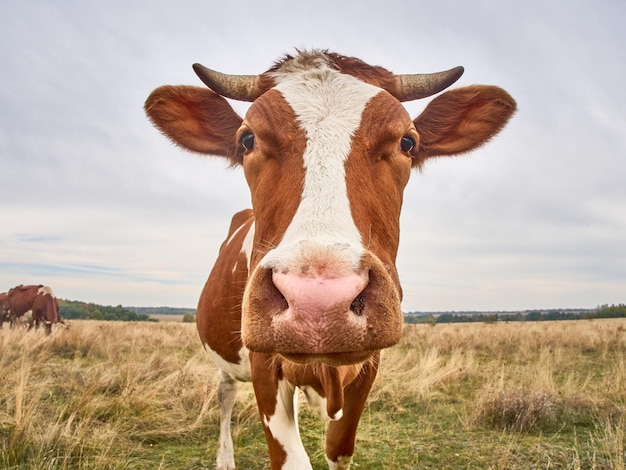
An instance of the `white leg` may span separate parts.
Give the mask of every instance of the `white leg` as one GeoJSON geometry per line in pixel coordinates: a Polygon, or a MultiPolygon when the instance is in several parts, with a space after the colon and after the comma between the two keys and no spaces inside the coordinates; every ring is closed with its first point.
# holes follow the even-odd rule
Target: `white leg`
{"type": "Polygon", "coordinates": [[[339,457],[337,462],[331,461],[326,455],[326,459],[330,470],[349,470],[351,465],[352,457],[343,456],[339,457]]]}
{"type": "Polygon", "coordinates": [[[303,446],[300,437],[297,419],[297,402],[298,396],[295,392],[295,387],[285,380],[280,380],[278,384],[278,392],[276,398],[276,403],[275,412],[271,417],[265,416],[264,420],[265,424],[269,429],[273,437],[282,447],[287,455],[282,470],[303,470],[312,469],[309,459],[303,446]]]}
{"type": "Polygon", "coordinates": [[[220,408],[220,426],[219,447],[217,453],[216,470],[234,470],[235,468],[233,443],[231,433],[231,422],[232,412],[234,405],[237,387],[237,381],[227,373],[220,369],[220,381],[218,391],[218,397],[220,408]]]}

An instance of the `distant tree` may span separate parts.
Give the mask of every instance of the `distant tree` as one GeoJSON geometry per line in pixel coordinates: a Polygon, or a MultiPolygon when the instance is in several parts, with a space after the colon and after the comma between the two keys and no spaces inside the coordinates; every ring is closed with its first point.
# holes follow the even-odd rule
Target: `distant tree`
{"type": "Polygon", "coordinates": [[[483,321],[488,324],[494,324],[498,322],[498,315],[496,314],[492,314],[490,315],[484,315],[483,317],[483,321]]]}
{"type": "Polygon", "coordinates": [[[456,316],[450,313],[443,313],[437,317],[437,323],[449,323],[454,322],[458,319],[457,318],[456,316]]]}
{"type": "Polygon", "coordinates": [[[621,318],[626,317],[626,305],[622,304],[616,305],[602,305],[597,311],[593,313],[592,318],[621,318]]]}
{"type": "Polygon", "coordinates": [[[88,303],[77,301],[59,300],[59,313],[62,318],[67,319],[85,319],[115,321],[158,321],[144,314],[138,314],[119,305],[115,307],[109,306],[104,306],[92,303],[88,303]]]}
{"type": "Polygon", "coordinates": [[[195,323],[195,315],[191,313],[186,313],[183,315],[182,322],[185,323],[195,323]]]}

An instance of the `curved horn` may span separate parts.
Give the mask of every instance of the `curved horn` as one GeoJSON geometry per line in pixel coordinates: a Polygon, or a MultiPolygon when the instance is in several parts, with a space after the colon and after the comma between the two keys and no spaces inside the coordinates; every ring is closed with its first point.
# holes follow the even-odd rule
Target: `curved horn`
{"type": "Polygon", "coordinates": [[[193,68],[198,77],[213,91],[224,97],[242,101],[252,102],[263,93],[258,85],[258,76],[252,75],[229,75],[218,72],[205,67],[200,64],[196,63],[193,68]]]}
{"type": "Polygon", "coordinates": [[[396,92],[392,93],[400,102],[409,101],[427,97],[437,93],[447,88],[459,79],[465,70],[461,65],[446,71],[428,74],[396,75],[396,92]]]}

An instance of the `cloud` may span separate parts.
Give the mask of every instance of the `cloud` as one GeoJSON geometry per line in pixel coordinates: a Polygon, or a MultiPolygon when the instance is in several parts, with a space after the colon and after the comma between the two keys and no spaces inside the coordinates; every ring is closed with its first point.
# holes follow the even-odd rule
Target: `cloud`
{"type": "MultiPolygon", "coordinates": [[[[250,198],[241,169],[228,169],[221,159],[196,157],[175,148],[152,127],[143,114],[143,102],[152,89],[165,83],[201,85],[190,68],[195,61],[231,73],[258,73],[295,47],[322,47],[357,56],[400,73],[434,71],[464,64],[466,71],[456,87],[476,83],[496,84],[510,91],[520,109],[506,129],[488,145],[468,156],[436,160],[414,175],[406,190],[398,264],[404,284],[406,310],[550,307],[591,307],[599,303],[623,302],[626,289],[625,257],[626,158],[626,94],[620,82],[626,68],[625,33],[621,23],[626,7],[618,2],[595,4],[533,1],[512,5],[481,1],[467,4],[445,1],[421,5],[399,0],[384,3],[322,0],[315,5],[277,1],[212,4],[193,0],[175,7],[165,2],[34,2],[0,2],[3,73],[0,77],[0,213],[0,290],[23,282],[48,283],[64,297],[114,304],[194,306],[234,211],[250,206],[250,198]]],[[[418,115],[426,103],[406,103],[411,115],[418,115]]],[[[237,111],[244,114],[247,106],[236,102],[237,111]]]]}

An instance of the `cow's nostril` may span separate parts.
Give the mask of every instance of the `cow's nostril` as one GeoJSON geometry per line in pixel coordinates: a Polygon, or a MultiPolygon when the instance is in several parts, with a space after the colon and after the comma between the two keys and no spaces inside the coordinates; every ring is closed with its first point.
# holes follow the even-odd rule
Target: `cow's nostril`
{"type": "Polygon", "coordinates": [[[363,293],[360,294],[354,299],[351,304],[350,309],[352,312],[359,316],[363,315],[363,314],[365,307],[365,299],[363,293]]]}
{"type": "Polygon", "coordinates": [[[277,297],[276,301],[279,306],[278,311],[282,312],[288,309],[289,305],[287,300],[279,291],[279,297],[277,297]]]}
{"type": "Polygon", "coordinates": [[[285,296],[279,290],[275,288],[274,292],[273,303],[274,306],[273,311],[276,312],[283,312],[289,308],[289,304],[285,296]]]}
{"type": "Polygon", "coordinates": [[[288,308],[288,304],[287,300],[281,291],[277,287],[272,280],[272,270],[265,270],[261,281],[259,284],[259,292],[262,294],[258,296],[258,301],[262,302],[265,306],[266,311],[271,314],[283,312],[288,308]]]}

